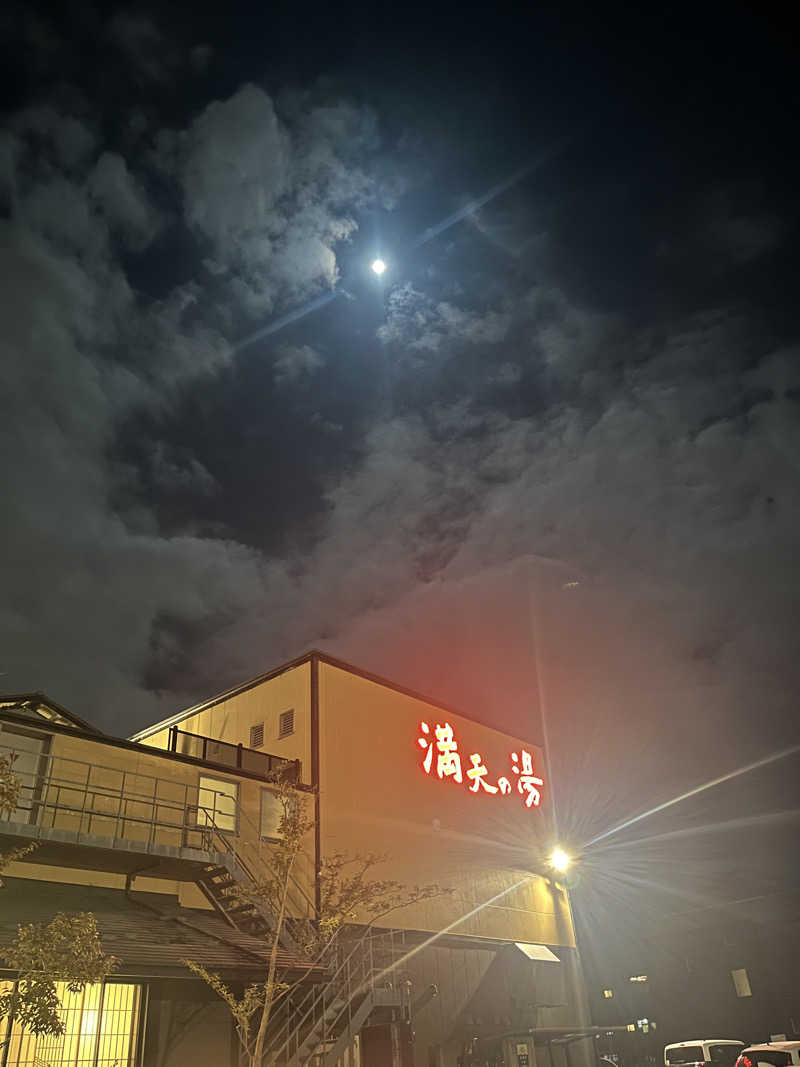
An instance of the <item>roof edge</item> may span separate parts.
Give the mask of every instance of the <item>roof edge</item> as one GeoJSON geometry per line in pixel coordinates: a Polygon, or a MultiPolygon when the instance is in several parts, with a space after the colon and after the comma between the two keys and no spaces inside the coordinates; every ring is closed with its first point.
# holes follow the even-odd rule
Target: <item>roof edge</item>
{"type": "Polygon", "coordinates": [[[422,692],[410,688],[378,674],[365,670],[321,651],[313,650],[310,654],[318,657],[320,661],[339,669],[358,676],[444,711],[448,712],[497,732],[543,749],[543,742],[524,738],[499,728],[494,724],[476,716],[469,714],[461,709],[422,692]]]}
{"type": "Polygon", "coordinates": [[[128,740],[135,741],[141,741],[154,734],[177,724],[190,717],[272,679],[307,662],[315,655],[320,655],[316,650],[312,650],[260,675],[252,678],[197,704],[176,713],[129,736],[128,740]]]}
{"type": "Polygon", "coordinates": [[[0,703],[13,702],[20,705],[31,703],[45,705],[77,726],[89,732],[104,736],[101,730],[58,703],[41,691],[36,692],[7,694],[0,694],[0,703]]]}
{"type": "Polygon", "coordinates": [[[312,648],[305,653],[262,674],[239,684],[221,693],[130,735],[129,741],[141,741],[160,731],[176,725],[195,714],[199,713],[315,659],[328,665],[390,689],[446,712],[451,713],[521,741],[525,741],[538,748],[544,748],[542,741],[520,737],[499,728],[494,724],[463,711],[436,698],[403,685],[381,675],[368,671],[317,648],[312,648]]]}

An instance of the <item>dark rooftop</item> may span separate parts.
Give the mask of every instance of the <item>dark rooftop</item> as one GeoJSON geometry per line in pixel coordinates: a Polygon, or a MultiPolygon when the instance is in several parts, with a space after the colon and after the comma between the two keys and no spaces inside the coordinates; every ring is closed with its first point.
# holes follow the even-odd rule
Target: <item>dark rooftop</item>
{"type": "MultiPolygon", "coordinates": [[[[91,912],[96,917],[104,951],[120,959],[117,975],[190,976],[184,964],[188,957],[210,970],[229,974],[240,973],[249,980],[264,972],[268,962],[269,944],[261,939],[239,933],[212,912],[179,907],[174,896],[140,892],[126,893],[122,890],[58,884],[43,881],[4,877],[5,888],[0,889],[0,948],[12,942],[19,923],[48,921],[57,913],[91,912]]],[[[284,970],[307,971],[307,963],[281,951],[277,965],[284,970]]]]}

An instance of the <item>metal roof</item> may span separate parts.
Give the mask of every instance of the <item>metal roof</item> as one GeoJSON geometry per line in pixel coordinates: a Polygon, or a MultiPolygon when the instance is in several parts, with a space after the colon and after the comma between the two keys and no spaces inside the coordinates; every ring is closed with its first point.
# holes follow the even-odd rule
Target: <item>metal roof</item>
{"type": "Polygon", "coordinates": [[[88,732],[102,736],[102,732],[41,692],[33,693],[0,695],[0,710],[19,711],[33,718],[70,726],[76,726],[88,732]]]}
{"type": "MultiPolygon", "coordinates": [[[[118,974],[191,976],[185,966],[185,959],[192,959],[212,971],[246,972],[249,980],[264,972],[268,962],[270,943],[236,931],[214,913],[179,907],[175,898],[166,895],[87,887],[8,877],[4,877],[5,888],[0,891],[0,949],[11,942],[16,934],[18,924],[49,921],[55,913],[91,912],[97,919],[103,950],[119,959],[118,974]]],[[[281,970],[307,972],[307,962],[280,951],[277,964],[281,970]]],[[[321,967],[310,969],[319,978],[324,972],[321,967]]]]}

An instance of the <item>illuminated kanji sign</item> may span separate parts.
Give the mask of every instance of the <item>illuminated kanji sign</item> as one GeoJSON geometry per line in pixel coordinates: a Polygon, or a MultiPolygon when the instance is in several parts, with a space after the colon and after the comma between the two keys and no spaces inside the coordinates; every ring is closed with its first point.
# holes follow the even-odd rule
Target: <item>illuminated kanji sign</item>
{"type": "Polygon", "coordinates": [[[460,785],[465,784],[471,793],[482,793],[492,796],[505,797],[516,793],[523,797],[525,808],[540,807],[543,779],[535,774],[533,756],[526,748],[510,753],[510,773],[516,777],[516,791],[511,778],[505,775],[493,779],[480,753],[469,754],[469,766],[463,771],[462,760],[453,728],[450,723],[437,724],[432,728],[426,721],[420,721],[417,745],[424,753],[420,766],[426,775],[434,775],[443,780],[448,778],[460,785]]]}

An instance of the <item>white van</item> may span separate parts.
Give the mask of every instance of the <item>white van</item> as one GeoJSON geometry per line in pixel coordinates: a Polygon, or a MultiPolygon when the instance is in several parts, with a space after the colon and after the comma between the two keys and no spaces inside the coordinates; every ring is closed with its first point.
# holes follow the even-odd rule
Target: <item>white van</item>
{"type": "Polygon", "coordinates": [[[738,1057],[745,1046],[744,1042],[728,1039],[699,1039],[666,1045],[664,1051],[664,1067],[675,1067],[675,1065],[700,1064],[712,1064],[716,1067],[734,1067],[738,1057]]]}
{"type": "Polygon", "coordinates": [[[798,1067],[800,1063],[800,1041],[780,1041],[748,1046],[744,1049],[737,1062],[737,1067],[798,1067]]]}

